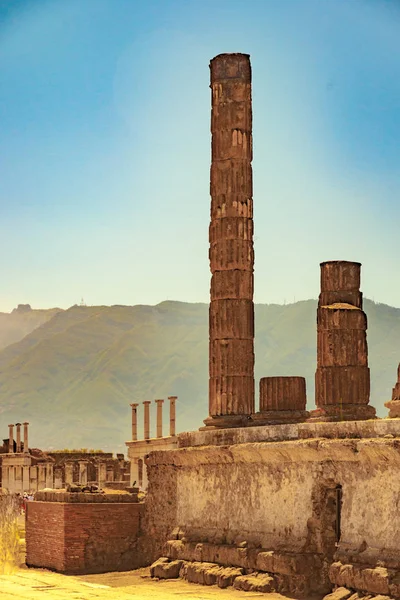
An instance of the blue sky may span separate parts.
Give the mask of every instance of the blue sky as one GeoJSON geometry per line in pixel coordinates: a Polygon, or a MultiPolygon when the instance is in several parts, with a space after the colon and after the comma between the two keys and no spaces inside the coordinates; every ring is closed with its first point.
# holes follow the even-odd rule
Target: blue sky
{"type": "Polygon", "coordinates": [[[209,296],[208,235],[209,212],[210,114],[209,59],[221,52],[250,52],[253,70],[255,253],[255,302],[269,303],[318,297],[320,261],[334,259],[362,261],[362,290],[367,297],[400,307],[399,246],[400,216],[400,3],[387,0],[73,0],[1,0],[0,7],[0,247],[1,265],[0,310],[9,311],[19,303],[29,303],[34,307],[68,307],[84,298],[87,304],[155,304],[167,299],[208,302],[209,296]]]}

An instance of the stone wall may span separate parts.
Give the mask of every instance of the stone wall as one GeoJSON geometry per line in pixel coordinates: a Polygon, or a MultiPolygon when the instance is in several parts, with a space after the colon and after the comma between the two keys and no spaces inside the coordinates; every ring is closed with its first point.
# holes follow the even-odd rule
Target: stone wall
{"type": "MultiPolygon", "coordinates": [[[[79,494],[72,495],[74,502],[46,501],[36,501],[28,503],[26,519],[26,562],[28,566],[47,568],[68,574],[98,573],[112,571],[122,571],[137,568],[142,564],[137,548],[137,542],[140,530],[140,521],[143,504],[130,501],[126,494],[124,500],[113,497],[113,502],[107,502],[103,496],[96,497],[96,502],[89,495],[79,494]],[[80,502],[77,496],[85,496],[85,502],[80,502]]],[[[69,494],[62,494],[65,500],[69,494]]],[[[57,497],[55,493],[49,496],[57,497]]]]}
{"type": "Polygon", "coordinates": [[[277,442],[245,443],[229,446],[205,446],[151,454],[147,460],[150,485],[147,498],[144,530],[151,540],[143,539],[148,561],[166,553],[165,541],[170,539],[170,558],[177,558],[175,545],[179,544],[179,559],[193,560],[194,548],[200,556],[202,550],[208,561],[224,564],[224,556],[229,556],[229,564],[235,566],[231,556],[237,556],[237,566],[243,566],[243,551],[247,553],[246,568],[259,568],[259,554],[271,551],[280,555],[281,569],[287,572],[289,559],[295,557],[302,564],[311,559],[307,577],[311,579],[320,576],[320,592],[329,584],[329,568],[335,560],[367,567],[385,566],[400,570],[400,526],[398,516],[398,499],[400,495],[400,441],[392,437],[376,439],[308,439],[277,442]]]}

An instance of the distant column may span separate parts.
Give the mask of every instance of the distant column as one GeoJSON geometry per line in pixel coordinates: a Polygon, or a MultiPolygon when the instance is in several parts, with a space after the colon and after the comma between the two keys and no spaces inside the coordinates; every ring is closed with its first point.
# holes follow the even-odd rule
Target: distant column
{"type": "Polygon", "coordinates": [[[3,465],[2,468],[2,487],[5,489],[9,490],[9,467],[3,465]]]}
{"type": "Polygon", "coordinates": [[[130,459],[131,464],[130,475],[130,486],[132,487],[135,485],[137,488],[139,485],[139,474],[138,457],[133,457],[135,458],[130,459]]]}
{"type": "Polygon", "coordinates": [[[176,430],[176,403],[177,397],[175,396],[169,396],[168,399],[170,403],[170,436],[175,436],[176,430]]]}
{"type": "Polygon", "coordinates": [[[107,471],[106,464],[103,462],[99,462],[97,466],[97,470],[98,486],[101,488],[104,483],[107,479],[107,471]]]}
{"type": "Polygon", "coordinates": [[[321,290],[317,312],[317,368],[315,378],[315,400],[317,409],[311,413],[311,419],[326,421],[359,420],[375,418],[375,409],[369,405],[370,391],[370,371],[368,367],[368,352],[366,332],[367,328],[367,318],[362,309],[362,296],[359,290],[361,264],[347,261],[328,261],[321,264],[321,290]]]}
{"type": "Polygon", "coordinates": [[[16,451],[17,453],[21,453],[21,423],[16,423],[16,451]]]}
{"type": "Polygon", "coordinates": [[[51,463],[47,463],[46,466],[46,487],[51,488],[55,487],[54,486],[54,475],[53,464],[51,463]]]}
{"type": "Polygon", "coordinates": [[[206,426],[231,427],[248,425],[249,417],[255,412],[254,357],[254,319],[253,286],[254,257],[253,234],[252,132],[251,68],[249,54],[219,54],[210,62],[212,99],[211,129],[212,135],[212,160],[210,178],[211,208],[211,220],[209,229],[211,282],[209,316],[209,416],[204,422],[206,426]]]}
{"type": "Polygon", "coordinates": [[[87,484],[87,461],[79,461],[79,482],[82,486],[87,484]]]}
{"type": "Polygon", "coordinates": [[[74,463],[70,462],[65,462],[65,484],[73,484],[73,471],[74,463]]]}
{"type": "Polygon", "coordinates": [[[159,400],[155,400],[155,401],[157,405],[157,436],[158,438],[162,437],[163,433],[162,434],[163,424],[162,406],[164,402],[164,400],[162,399],[157,399],[159,400]]]}
{"type": "Polygon", "coordinates": [[[28,438],[28,428],[29,422],[25,422],[23,423],[24,429],[24,451],[25,453],[29,453],[28,438]]]}
{"type": "Polygon", "coordinates": [[[144,408],[144,439],[149,439],[150,437],[150,412],[149,407],[151,403],[150,401],[145,401],[143,402],[144,408]]]}
{"type": "Polygon", "coordinates": [[[30,466],[28,465],[24,465],[23,468],[23,491],[26,492],[30,491],[30,466]]]}
{"type": "Polygon", "coordinates": [[[137,440],[137,408],[139,404],[137,403],[130,404],[130,405],[132,409],[132,440],[135,441],[137,440]]]}
{"type": "Polygon", "coordinates": [[[13,432],[14,424],[9,424],[9,447],[8,449],[9,453],[14,453],[14,436],[13,432]]]}

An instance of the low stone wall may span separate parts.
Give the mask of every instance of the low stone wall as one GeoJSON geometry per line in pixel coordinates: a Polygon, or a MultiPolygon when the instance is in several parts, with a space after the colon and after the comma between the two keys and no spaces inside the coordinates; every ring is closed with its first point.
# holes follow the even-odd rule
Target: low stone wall
{"type": "Polygon", "coordinates": [[[127,494],[104,495],[71,493],[42,492],[44,500],[36,500],[28,503],[26,515],[26,562],[27,566],[47,568],[68,574],[83,574],[130,570],[143,566],[138,550],[138,537],[140,533],[140,523],[143,505],[136,502],[136,498],[127,494]]]}
{"type": "MultiPolygon", "coordinates": [[[[400,572],[400,525],[398,510],[400,487],[400,422],[312,424],[302,432],[303,439],[186,447],[168,452],[151,453],[146,461],[150,483],[146,503],[141,550],[147,562],[163,557],[169,561],[205,561],[211,564],[241,568],[260,569],[260,560],[270,556],[275,570],[279,565],[278,575],[285,575],[291,564],[308,565],[305,573],[304,590],[317,584],[320,592],[326,592],[327,586],[344,585],[329,578],[329,567],[336,561],[371,569],[381,566],[391,569],[392,581],[400,572]]],[[[219,444],[225,436],[259,436],[260,432],[248,428],[237,432],[215,432],[219,444]]],[[[264,570],[276,579],[276,574],[269,563],[264,570]]],[[[282,426],[290,438],[294,433],[292,426],[282,426]]],[[[293,581],[304,574],[292,572],[293,581]]],[[[211,432],[198,432],[212,439],[211,432]]]]}

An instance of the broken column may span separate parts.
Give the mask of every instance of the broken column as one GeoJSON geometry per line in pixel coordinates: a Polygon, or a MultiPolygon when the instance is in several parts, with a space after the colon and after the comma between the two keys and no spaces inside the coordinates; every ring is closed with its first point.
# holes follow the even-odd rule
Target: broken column
{"type": "Polygon", "coordinates": [[[310,414],[313,420],[331,421],[368,419],[375,418],[375,409],[369,405],[370,389],[370,372],[368,366],[368,352],[366,335],[367,325],[367,318],[362,309],[362,295],[359,290],[361,264],[347,261],[328,261],[321,264],[321,289],[317,312],[317,368],[315,378],[315,398],[317,409],[310,414]]]}
{"type": "Polygon", "coordinates": [[[137,408],[139,404],[135,403],[130,404],[130,405],[132,409],[132,440],[135,441],[137,440],[137,408]]]}
{"type": "Polygon", "coordinates": [[[8,452],[10,453],[14,453],[14,436],[13,432],[14,424],[10,424],[8,425],[9,429],[9,439],[8,452]]]}
{"type": "Polygon", "coordinates": [[[175,436],[176,428],[176,403],[177,397],[175,396],[169,396],[168,399],[170,403],[170,436],[175,436]]]}
{"type": "Polygon", "coordinates": [[[87,485],[87,461],[83,461],[79,460],[78,462],[79,466],[79,484],[83,485],[87,485]]]}
{"type": "Polygon", "coordinates": [[[392,397],[391,401],[385,403],[385,407],[389,408],[389,418],[400,418],[400,365],[399,363],[397,373],[397,381],[392,391],[392,397]]]}
{"type": "Polygon", "coordinates": [[[29,422],[25,422],[23,423],[24,429],[24,435],[23,450],[25,453],[29,453],[28,438],[28,428],[29,422]]]}
{"type": "Polygon", "coordinates": [[[16,451],[17,453],[21,453],[21,423],[16,423],[16,451]]]}
{"type": "Polygon", "coordinates": [[[150,437],[150,415],[149,406],[151,402],[149,401],[145,401],[143,402],[144,408],[144,439],[149,439],[150,437]]]}
{"type": "Polygon", "coordinates": [[[162,418],[162,405],[164,401],[163,399],[157,399],[155,401],[157,405],[157,420],[156,424],[157,432],[156,434],[158,438],[162,437],[162,425],[163,427],[162,418]]]}
{"type": "Polygon", "coordinates": [[[211,130],[212,134],[212,156],[210,190],[211,196],[211,221],[209,230],[211,281],[209,319],[209,417],[204,421],[207,426],[223,427],[242,426],[248,424],[248,418],[254,411],[254,319],[253,286],[254,255],[253,242],[252,155],[251,67],[248,54],[220,54],[210,62],[212,98],[211,130]]]}
{"type": "Polygon", "coordinates": [[[253,420],[260,424],[268,424],[293,423],[305,421],[309,415],[306,409],[306,382],[304,377],[292,376],[277,376],[275,377],[265,377],[260,379],[260,412],[253,415],[253,420]]]}

